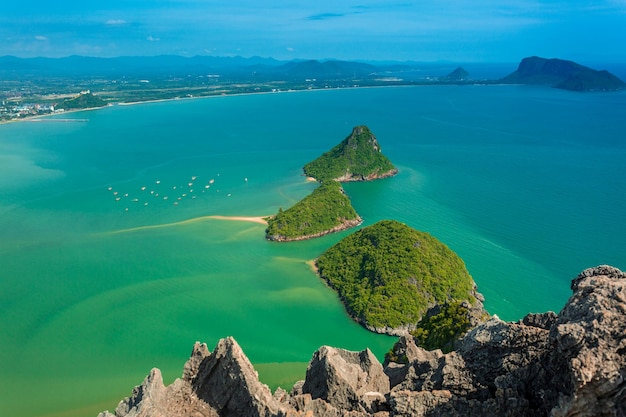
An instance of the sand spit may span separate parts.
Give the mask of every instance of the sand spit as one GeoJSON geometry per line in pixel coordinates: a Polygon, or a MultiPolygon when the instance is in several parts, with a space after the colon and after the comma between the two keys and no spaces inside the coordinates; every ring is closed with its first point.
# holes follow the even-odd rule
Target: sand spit
{"type": "Polygon", "coordinates": [[[116,230],[108,233],[113,234],[128,233],[145,230],[156,229],[179,226],[195,223],[208,220],[218,220],[241,221],[250,222],[267,225],[267,221],[265,219],[270,216],[230,216],[212,215],[210,216],[204,216],[181,221],[177,222],[142,226],[132,228],[116,230]]]}

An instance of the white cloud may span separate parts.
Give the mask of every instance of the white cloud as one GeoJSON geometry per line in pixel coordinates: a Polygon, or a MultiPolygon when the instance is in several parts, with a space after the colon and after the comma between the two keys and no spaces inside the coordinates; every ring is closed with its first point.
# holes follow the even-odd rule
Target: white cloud
{"type": "Polygon", "coordinates": [[[146,39],[151,42],[161,41],[160,40],[160,38],[157,38],[152,36],[148,36],[146,39]]]}
{"type": "Polygon", "coordinates": [[[123,25],[127,23],[125,20],[119,19],[111,19],[104,22],[108,25],[123,25]]]}
{"type": "Polygon", "coordinates": [[[287,47],[286,50],[290,52],[294,52],[295,50],[295,48],[291,47],[287,47]]]}
{"type": "Polygon", "coordinates": [[[35,38],[37,41],[48,41],[48,38],[46,36],[39,35],[35,36],[35,38]]]}

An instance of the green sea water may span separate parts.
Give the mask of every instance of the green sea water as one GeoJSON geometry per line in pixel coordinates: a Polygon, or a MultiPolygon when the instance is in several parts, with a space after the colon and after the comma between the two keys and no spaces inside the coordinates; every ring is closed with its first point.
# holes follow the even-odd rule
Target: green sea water
{"type": "Polygon", "coordinates": [[[212,348],[221,337],[234,336],[255,365],[264,383],[289,389],[295,380],[302,379],[313,351],[325,344],[356,350],[368,347],[381,359],[396,339],[367,332],[345,314],[342,304],[306,264],[351,231],[309,241],[284,244],[265,241],[263,224],[205,218],[210,215],[264,216],[291,205],[316,187],[302,176],[301,166],[346,137],[354,125],[367,124],[377,137],[385,153],[401,170],[396,177],[369,183],[350,183],[344,187],[367,225],[382,219],[395,219],[436,236],[464,258],[490,313],[515,321],[528,312],[558,311],[570,295],[569,281],[584,268],[606,263],[626,269],[626,93],[582,94],[544,88],[516,86],[428,86],[416,87],[337,90],[224,97],[114,107],[59,116],[76,122],[29,122],[0,125],[0,416],[94,416],[103,409],[112,410],[153,367],[161,368],[167,384],[178,377],[196,339],[212,348]]]}

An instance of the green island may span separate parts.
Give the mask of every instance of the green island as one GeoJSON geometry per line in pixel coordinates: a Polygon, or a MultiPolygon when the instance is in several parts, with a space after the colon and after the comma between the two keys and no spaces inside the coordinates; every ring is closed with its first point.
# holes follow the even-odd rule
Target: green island
{"type": "Polygon", "coordinates": [[[384,220],[364,228],[343,239],[320,256],[316,261],[317,272],[330,286],[337,291],[349,314],[368,329],[379,333],[398,334],[419,329],[422,321],[423,330],[415,335],[437,347],[449,340],[440,336],[442,332],[454,336],[466,329],[461,320],[459,329],[450,325],[466,312],[462,310],[479,309],[479,316],[482,312],[481,296],[476,292],[475,285],[461,258],[445,245],[430,234],[416,230],[402,223],[392,220],[384,220]]]}
{"type": "Polygon", "coordinates": [[[338,182],[334,181],[329,181],[322,184],[310,194],[290,208],[286,210],[279,209],[278,214],[268,220],[268,226],[266,230],[266,239],[276,241],[290,241],[307,239],[346,229],[360,224],[362,220],[352,206],[349,199],[338,182]]]}
{"type": "Polygon", "coordinates": [[[363,181],[392,176],[398,172],[394,165],[382,154],[380,145],[373,134],[367,126],[355,126],[348,137],[329,151],[304,166],[304,171],[307,176],[314,178],[321,183],[330,180],[343,182],[350,181],[363,181]]]}

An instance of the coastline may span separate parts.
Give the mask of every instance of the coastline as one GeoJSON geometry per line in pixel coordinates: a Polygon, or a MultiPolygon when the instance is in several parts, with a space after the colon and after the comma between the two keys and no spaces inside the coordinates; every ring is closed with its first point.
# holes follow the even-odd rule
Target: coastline
{"type": "Polygon", "coordinates": [[[346,230],[357,226],[362,224],[363,220],[360,216],[355,219],[346,221],[341,224],[330,229],[326,230],[310,235],[306,235],[289,238],[282,235],[274,236],[266,236],[266,240],[277,242],[290,242],[297,241],[306,240],[323,236],[329,234],[346,230]]]}
{"type": "MultiPolygon", "coordinates": [[[[48,117],[79,112],[98,110],[111,107],[120,106],[132,106],[136,105],[176,101],[189,100],[212,99],[212,98],[259,95],[289,93],[314,92],[359,89],[393,88],[412,87],[448,85],[451,84],[439,84],[435,83],[425,84],[407,84],[379,85],[319,88],[311,89],[293,89],[281,91],[266,91],[229,93],[225,92],[203,96],[185,97],[180,97],[124,102],[111,102],[104,106],[80,109],[75,109],[67,110],[63,112],[29,116],[23,118],[7,120],[0,120],[0,125],[12,123],[26,122],[48,117]]],[[[485,84],[477,83],[475,84],[460,84],[463,85],[487,85],[485,84]]],[[[488,84],[491,85],[511,85],[509,84],[488,84]]]]}
{"type": "MultiPolygon", "coordinates": [[[[66,110],[62,112],[52,113],[47,114],[39,115],[28,116],[23,118],[7,120],[0,120],[0,125],[7,124],[25,122],[35,122],[40,121],[44,122],[46,118],[47,119],[53,116],[59,116],[63,115],[76,113],[81,112],[93,111],[102,109],[114,106],[116,104],[108,104],[101,107],[93,107],[80,109],[76,109],[66,110]]],[[[77,119],[76,121],[88,121],[88,119],[83,120],[77,119]]],[[[73,121],[75,120],[67,120],[69,121],[73,121]]]]}

